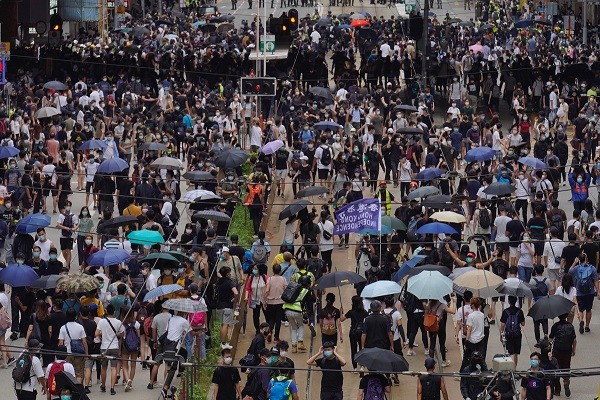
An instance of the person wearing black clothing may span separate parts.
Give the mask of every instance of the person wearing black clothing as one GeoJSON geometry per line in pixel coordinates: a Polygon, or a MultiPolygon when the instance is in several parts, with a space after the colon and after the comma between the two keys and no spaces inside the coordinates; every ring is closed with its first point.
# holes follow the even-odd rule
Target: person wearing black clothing
{"type": "Polygon", "coordinates": [[[389,349],[393,351],[394,347],[393,340],[393,335],[390,324],[387,317],[381,314],[382,306],[380,301],[376,300],[373,300],[370,305],[371,314],[365,318],[363,330],[361,337],[361,343],[363,348],[374,348],[389,349]]]}
{"type": "Polygon", "coordinates": [[[368,315],[368,313],[364,308],[361,296],[356,295],[352,297],[352,308],[341,317],[342,322],[347,319],[350,319],[349,342],[351,353],[351,358],[354,370],[357,368],[357,364],[354,358],[356,353],[362,349],[362,344],[361,337],[363,330],[363,324],[365,319],[368,315]]]}
{"type": "MultiPolygon", "coordinates": [[[[549,380],[543,377],[539,377],[534,374],[528,375],[522,378],[521,383],[521,399],[526,400],[548,400],[552,398],[552,388],[549,380]]],[[[540,372],[541,355],[537,352],[533,352],[530,356],[530,371],[533,373],[540,372]]]]}
{"type": "Polygon", "coordinates": [[[216,400],[229,400],[238,398],[242,398],[239,383],[241,380],[239,370],[231,365],[233,360],[232,358],[231,349],[226,348],[221,351],[221,364],[214,370],[211,382],[215,385],[215,390],[216,394],[212,397],[216,400]]]}
{"type": "Polygon", "coordinates": [[[525,325],[525,319],[523,311],[520,308],[516,307],[517,297],[513,296],[508,296],[509,307],[503,310],[500,320],[500,331],[504,336],[506,346],[506,350],[517,366],[518,356],[521,352],[522,340],[522,333],[520,327],[518,333],[512,333],[508,334],[506,330],[506,325],[510,315],[516,315],[518,325],[521,327],[525,325]]]}
{"type": "Polygon", "coordinates": [[[469,364],[464,367],[461,372],[463,374],[460,381],[460,388],[461,394],[464,399],[478,399],[480,394],[484,391],[486,384],[479,379],[474,379],[468,376],[473,373],[479,373],[489,371],[482,354],[478,350],[472,353],[469,364]]]}
{"type": "Polygon", "coordinates": [[[576,243],[577,239],[577,234],[573,232],[568,234],[568,238],[569,242],[567,246],[564,247],[561,255],[561,259],[560,270],[565,274],[567,274],[574,263],[576,258],[578,258],[581,253],[581,249],[578,243],[576,243]]]}
{"type": "Polygon", "coordinates": [[[216,288],[217,296],[215,309],[219,311],[221,323],[222,323],[220,331],[221,347],[227,347],[228,333],[229,325],[235,324],[235,317],[233,311],[236,301],[238,295],[238,291],[234,282],[231,278],[231,268],[227,267],[222,267],[219,271],[220,277],[216,284],[216,288]]]}
{"type": "Polygon", "coordinates": [[[517,260],[516,256],[520,241],[521,236],[524,231],[523,223],[519,219],[519,215],[513,211],[512,220],[507,223],[506,228],[506,234],[509,238],[510,258],[510,265],[517,265],[517,260]]]}
{"type": "Polygon", "coordinates": [[[41,250],[39,246],[34,246],[33,249],[32,258],[26,260],[25,264],[31,267],[40,277],[46,275],[47,275],[47,262],[40,258],[41,250]]]}
{"type": "Polygon", "coordinates": [[[544,210],[540,207],[534,207],[534,215],[527,223],[527,227],[529,230],[532,241],[534,245],[535,250],[535,254],[534,263],[539,264],[543,253],[544,244],[546,231],[548,225],[545,216],[544,210]]]}
{"type": "MultiPolygon", "coordinates": [[[[563,314],[558,317],[559,321],[554,324],[550,330],[549,339],[552,340],[552,355],[558,363],[558,368],[561,369],[569,370],[571,366],[571,359],[576,353],[577,342],[575,330],[572,323],[567,320],[569,314],[563,314]]],[[[570,395],[570,377],[566,376],[563,377],[565,392],[566,396],[570,395]]],[[[555,395],[560,396],[560,381],[555,386],[555,395]]]]}
{"type": "Polygon", "coordinates": [[[426,358],[424,365],[429,374],[419,375],[417,382],[417,400],[440,400],[441,398],[440,394],[443,396],[444,400],[449,400],[449,398],[444,379],[442,376],[432,374],[435,370],[436,362],[434,358],[426,358]]]}
{"type": "Polygon", "coordinates": [[[259,325],[259,331],[257,332],[252,340],[250,345],[247,351],[247,354],[253,354],[258,360],[259,354],[261,350],[266,348],[266,338],[269,334],[270,330],[270,325],[264,322],[259,325]]]}
{"type": "Polygon", "coordinates": [[[122,215],[124,210],[132,202],[133,198],[132,194],[134,185],[131,179],[125,176],[126,177],[118,177],[116,185],[117,204],[118,210],[120,215],[122,215]]]}
{"type": "MultiPolygon", "coordinates": [[[[95,332],[97,327],[97,323],[93,320],[97,313],[97,305],[91,302],[90,305],[83,306],[80,311],[78,323],[83,326],[86,336],[86,340],[88,344],[88,354],[100,354],[100,343],[94,343],[95,332]]],[[[91,376],[93,364],[97,361],[93,359],[86,359],[84,367],[84,378],[83,383],[87,394],[90,394],[90,389],[92,376],[91,376]]],[[[141,330],[143,330],[142,326],[141,330]]]]}
{"type": "Polygon", "coordinates": [[[336,352],[336,348],[332,342],[324,342],[318,353],[314,355],[306,361],[307,365],[312,366],[317,366],[323,370],[320,389],[320,400],[342,400],[343,396],[343,378],[342,367],[346,365],[346,360],[336,352]]]}

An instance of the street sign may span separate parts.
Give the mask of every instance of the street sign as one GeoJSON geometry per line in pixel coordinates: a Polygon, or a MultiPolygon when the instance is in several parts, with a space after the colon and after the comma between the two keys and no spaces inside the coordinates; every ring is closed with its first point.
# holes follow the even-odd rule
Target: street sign
{"type": "Polygon", "coordinates": [[[0,58],[4,59],[8,61],[10,60],[10,42],[0,42],[0,58]]]}
{"type": "Polygon", "coordinates": [[[267,52],[274,53],[275,49],[275,35],[264,35],[260,37],[259,47],[259,51],[265,53],[263,52],[267,52]]]}
{"type": "Polygon", "coordinates": [[[415,4],[405,4],[405,13],[408,14],[415,10],[415,4]]]}

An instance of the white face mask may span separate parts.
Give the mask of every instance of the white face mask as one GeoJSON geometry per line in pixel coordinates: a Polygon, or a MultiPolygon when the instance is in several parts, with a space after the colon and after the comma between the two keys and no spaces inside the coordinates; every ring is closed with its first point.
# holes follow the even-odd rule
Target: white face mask
{"type": "Polygon", "coordinates": [[[185,230],[186,234],[191,234],[192,233],[192,229],[187,229],[185,230]]]}
{"type": "Polygon", "coordinates": [[[92,240],[90,238],[89,240],[85,240],[85,242],[87,245],[91,245],[92,244],[92,240]]]}
{"type": "Polygon", "coordinates": [[[225,365],[230,365],[232,362],[232,357],[225,357],[224,356],[223,361],[225,365]]]}

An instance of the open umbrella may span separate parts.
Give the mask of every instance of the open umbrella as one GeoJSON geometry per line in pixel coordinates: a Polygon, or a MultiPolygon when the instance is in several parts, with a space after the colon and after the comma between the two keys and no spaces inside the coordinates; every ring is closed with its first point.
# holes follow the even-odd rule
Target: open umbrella
{"type": "Polygon", "coordinates": [[[139,244],[143,245],[150,246],[155,244],[164,243],[164,239],[160,232],[146,229],[142,229],[129,233],[128,238],[132,244],[139,244]]]}
{"type": "Polygon", "coordinates": [[[442,265],[429,264],[422,265],[416,266],[410,270],[406,275],[410,277],[418,275],[424,272],[438,272],[444,276],[448,276],[452,273],[449,268],[442,265]]]}
{"type": "Polygon", "coordinates": [[[354,28],[358,28],[363,27],[370,26],[370,21],[363,19],[356,19],[350,22],[350,26],[354,28]]]}
{"type": "Polygon", "coordinates": [[[20,152],[21,151],[17,148],[12,146],[4,146],[0,147],[0,159],[5,159],[17,156],[20,152]]]}
{"type": "Polygon", "coordinates": [[[544,162],[534,157],[522,157],[518,159],[519,164],[520,163],[529,166],[535,169],[547,169],[548,165],[544,162]]]}
{"type": "Polygon", "coordinates": [[[408,200],[415,200],[418,198],[424,198],[428,196],[437,194],[441,191],[437,188],[433,186],[423,186],[416,189],[411,192],[407,195],[408,200]]]}
{"type": "Polygon", "coordinates": [[[430,219],[432,219],[443,222],[452,223],[465,223],[467,218],[463,215],[452,211],[442,211],[440,212],[436,212],[430,215],[430,219]]]}
{"type": "Polygon", "coordinates": [[[320,186],[311,186],[306,188],[305,188],[297,192],[297,197],[300,198],[315,196],[316,196],[328,193],[328,189],[324,187],[320,186]]]}
{"type": "Polygon", "coordinates": [[[222,168],[235,168],[243,164],[248,159],[249,155],[246,151],[236,148],[231,149],[223,150],[220,154],[215,157],[214,162],[215,166],[222,168]]]}
{"type": "Polygon", "coordinates": [[[469,46],[469,48],[472,52],[477,53],[482,53],[483,51],[483,46],[480,44],[477,44],[469,46]]]}
{"type": "Polygon", "coordinates": [[[548,319],[553,319],[561,315],[569,313],[575,304],[562,296],[551,295],[539,298],[530,309],[527,315],[535,320],[533,321],[548,319]]]}
{"type": "Polygon", "coordinates": [[[68,88],[68,86],[61,82],[57,81],[48,81],[50,82],[46,82],[43,87],[45,89],[52,89],[58,91],[67,90],[68,88]]]}
{"type": "Polygon", "coordinates": [[[177,35],[173,34],[168,34],[163,36],[163,39],[168,41],[173,40],[177,41],[180,38],[177,35]]]}
{"type": "Polygon", "coordinates": [[[395,217],[393,217],[385,215],[381,217],[381,225],[384,226],[390,227],[391,229],[405,231],[408,229],[405,223],[401,220],[395,217]]]}
{"type": "Polygon", "coordinates": [[[104,229],[108,229],[117,228],[122,226],[126,226],[131,224],[138,223],[139,221],[136,217],[130,216],[117,216],[119,217],[112,218],[106,221],[102,224],[102,228],[104,229]]]}
{"type": "Polygon", "coordinates": [[[432,208],[437,209],[447,209],[452,207],[452,200],[451,196],[447,195],[433,195],[428,197],[420,203],[421,205],[432,208]]]}
{"type": "Polygon", "coordinates": [[[400,133],[404,135],[421,135],[425,132],[420,128],[411,127],[408,127],[404,128],[399,128],[396,133],[400,133]]]}
{"type": "Polygon", "coordinates": [[[451,24],[457,24],[463,21],[459,18],[452,18],[446,21],[448,22],[446,23],[451,24]]]}
{"type": "Polygon", "coordinates": [[[213,179],[214,178],[212,174],[210,172],[206,171],[188,171],[182,175],[183,178],[189,180],[193,182],[199,182],[213,179]]]}
{"type": "Polygon", "coordinates": [[[416,177],[417,180],[430,180],[438,178],[445,174],[446,171],[440,168],[426,168],[418,173],[416,177]]]}
{"type": "Polygon", "coordinates": [[[312,86],[311,88],[310,86],[309,92],[318,97],[321,97],[327,100],[332,100],[333,96],[331,92],[328,88],[316,86],[312,86]]]}
{"type": "Polygon", "coordinates": [[[87,265],[92,266],[102,267],[112,265],[116,265],[121,263],[131,258],[131,255],[127,251],[118,249],[103,249],[89,256],[87,260],[87,265]]]}
{"type": "Polygon", "coordinates": [[[338,287],[346,285],[364,282],[365,278],[358,274],[350,271],[335,271],[324,275],[317,280],[317,289],[322,289],[338,287]]]}
{"type": "Polygon", "coordinates": [[[114,158],[110,158],[103,161],[99,166],[97,172],[104,174],[109,174],[122,172],[124,170],[129,168],[129,164],[124,160],[120,158],[116,157],[114,158]]]}
{"type": "Polygon", "coordinates": [[[423,300],[426,299],[434,299],[442,301],[444,297],[453,292],[453,283],[449,278],[436,271],[425,271],[408,279],[407,290],[418,298],[423,300]]]}
{"type": "Polygon", "coordinates": [[[458,25],[464,27],[473,27],[474,25],[474,23],[470,21],[461,21],[463,22],[459,22],[458,25]]]}
{"type": "Polygon", "coordinates": [[[171,157],[161,157],[154,160],[151,164],[151,165],[162,169],[173,170],[180,170],[184,168],[182,162],[178,159],[171,157]]]}
{"type": "Polygon", "coordinates": [[[452,280],[454,281],[456,279],[460,276],[468,272],[475,271],[477,270],[477,268],[469,266],[466,266],[462,267],[456,267],[448,277],[452,280]]]}
{"type": "Polygon", "coordinates": [[[133,36],[140,37],[144,36],[150,33],[150,31],[147,27],[141,26],[137,26],[132,29],[133,36]]]}
{"type": "Polygon", "coordinates": [[[376,229],[365,227],[356,232],[356,234],[361,235],[379,236],[383,235],[387,235],[393,233],[393,228],[390,227],[382,224],[379,230],[376,229]]]}
{"type": "Polygon", "coordinates": [[[526,20],[521,20],[516,22],[514,26],[517,28],[527,28],[533,25],[533,21],[530,19],[524,19],[526,20]]]}
{"type": "Polygon", "coordinates": [[[367,15],[363,12],[354,12],[350,17],[351,20],[358,20],[367,18],[367,15]]]}
{"type": "Polygon", "coordinates": [[[288,206],[281,211],[279,215],[279,220],[282,220],[287,219],[296,214],[307,207],[312,204],[311,202],[305,199],[301,199],[288,206]]]}
{"type": "Polygon", "coordinates": [[[361,297],[366,298],[376,298],[399,293],[402,291],[402,287],[395,282],[390,280],[381,280],[365,286],[361,293],[361,297]]]}
{"type": "Polygon", "coordinates": [[[516,190],[515,186],[508,183],[500,182],[493,182],[486,187],[483,191],[486,195],[495,196],[499,197],[504,196],[510,195],[512,193],[516,190]]]}
{"type": "Polygon", "coordinates": [[[194,216],[198,218],[208,220],[220,222],[227,222],[231,221],[231,217],[227,214],[226,213],[213,210],[203,210],[205,211],[201,211],[194,213],[194,216]]]}
{"type": "Polygon", "coordinates": [[[215,198],[215,196],[219,198],[220,200],[220,197],[213,192],[208,190],[200,189],[195,189],[184,194],[181,200],[184,201],[191,202],[197,199],[211,199],[215,198]]]}
{"type": "MultiPolygon", "coordinates": [[[[394,112],[400,111],[417,112],[418,111],[417,107],[411,105],[403,104],[399,104],[401,105],[396,105],[393,110],[396,111],[394,112]]],[[[420,130],[421,132],[423,131],[421,130],[420,130]]],[[[415,128],[418,129],[420,128],[415,128]]]]}
{"type": "Polygon", "coordinates": [[[208,23],[200,26],[200,30],[205,33],[209,33],[214,32],[216,31],[217,27],[216,25],[212,23],[208,23]]]}
{"type": "Polygon", "coordinates": [[[481,147],[476,147],[471,149],[467,152],[465,156],[465,160],[469,162],[481,161],[485,161],[493,159],[495,155],[495,151],[489,147],[483,146],[481,147]]]}
{"type": "Polygon", "coordinates": [[[316,26],[327,26],[331,24],[331,20],[332,19],[324,17],[326,18],[319,18],[315,23],[316,26]]]}
{"type": "Polygon", "coordinates": [[[43,276],[39,278],[30,285],[33,288],[46,290],[56,288],[58,280],[63,276],[54,274],[53,275],[49,275],[43,276]]]}
{"type": "Polygon", "coordinates": [[[93,140],[88,140],[83,142],[79,145],[78,150],[94,150],[98,149],[103,150],[107,147],[107,143],[103,140],[91,139],[93,140]]]}
{"type": "Polygon", "coordinates": [[[164,145],[160,143],[156,143],[152,142],[150,143],[146,143],[141,145],[138,149],[144,151],[166,151],[168,148],[164,145]]]}
{"type": "Polygon", "coordinates": [[[269,155],[273,154],[282,147],[284,146],[284,145],[283,141],[277,139],[272,141],[265,144],[261,150],[262,154],[269,155]]]}
{"type": "Polygon", "coordinates": [[[403,263],[400,267],[396,272],[392,278],[392,280],[398,282],[408,274],[410,270],[424,260],[428,256],[422,255],[415,255],[410,259],[403,263]]]}
{"type": "Polygon", "coordinates": [[[496,291],[501,294],[511,295],[518,297],[527,297],[532,298],[533,296],[532,289],[528,285],[521,281],[513,280],[515,281],[511,281],[503,283],[496,287],[496,291]]]}
{"type": "Polygon", "coordinates": [[[51,218],[49,215],[38,213],[30,214],[19,220],[16,225],[16,232],[24,234],[32,233],[36,232],[38,228],[45,228],[51,224],[51,218]]]}
{"type": "Polygon", "coordinates": [[[188,255],[185,254],[185,253],[178,251],[168,251],[170,252],[163,253],[161,254],[166,254],[170,255],[180,261],[180,262],[188,259],[188,255]]]}
{"type": "Polygon", "coordinates": [[[376,347],[371,348],[366,348],[355,354],[354,361],[359,364],[366,367],[370,370],[389,373],[409,371],[409,364],[404,358],[404,357],[388,349],[384,349],[376,347]]]}
{"type": "Polygon", "coordinates": [[[196,301],[188,298],[184,299],[170,299],[164,302],[162,305],[163,308],[175,311],[187,313],[205,312],[208,311],[207,307],[204,301],[204,299],[200,299],[200,301],[196,301]]]}
{"type": "Polygon", "coordinates": [[[340,13],[338,16],[339,19],[348,19],[352,16],[350,14],[346,13],[340,13]]]}
{"type": "Polygon", "coordinates": [[[165,285],[161,285],[151,290],[144,296],[143,301],[145,302],[153,300],[158,298],[162,296],[177,292],[184,289],[181,285],[175,284],[169,284],[165,285]]]}
{"type": "Polygon", "coordinates": [[[438,222],[430,222],[419,227],[416,232],[419,234],[457,234],[458,232],[451,226],[444,223],[438,222]]]}
{"type": "Polygon", "coordinates": [[[61,111],[54,107],[42,107],[35,113],[35,117],[39,119],[44,118],[49,118],[61,114],[61,111]]]}
{"type": "Polygon", "coordinates": [[[143,262],[147,262],[151,264],[152,269],[175,268],[177,268],[181,261],[177,258],[170,254],[166,253],[151,253],[143,259],[143,262]]]}
{"type": "Polygon", "coordinates": [[[318,122],[312,127],[316,130],[331,130],[335,132],[342,126],[332,121],[320,121],[322,122],[318,122]]]}
{"type": "Polygon", "coordinates": [[[480,293],[483,291],[492,293],[495,292],[495,288],[505,282],[502,278],[492,272],[479,269],[472,271],[468,271],[460,275],[453,280],[454,284],[477,292],[478,297],[484,296],[480,293]]]}
{"type": "Polygon", "coordinates": [[[58,280],[56,288],[62,291],[69,293],[79,293],[88,292],[98,288],[99,286],[99,282],[96,277],[88,274],[80,273],[73,274],[65,275],[58,280]]]}
{"type": "Polygon", "coordinates": [[[39,278],[38,274],[33,270],[30,266],[22,264],[11,264],[1,270],[0,271],[0,281],[13,287],[25,287],[29,286],[39,278]]]}

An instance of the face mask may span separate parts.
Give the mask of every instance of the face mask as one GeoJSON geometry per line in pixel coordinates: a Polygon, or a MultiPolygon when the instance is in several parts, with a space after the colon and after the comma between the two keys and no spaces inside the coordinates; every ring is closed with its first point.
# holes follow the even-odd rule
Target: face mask
{"type": "Polygon", "coordinates": [[[520,174],[519,177],[520,180],[522,180],[526,177],[522,174],[520,174]]]}
{"type": "Polygon", "coordinates": [[[359,152],[359,148],[358,147],[354,147],[354,152],[359,152]]]}
{"type": "Polygon", "coordinates": [[[256,275],[254,276],[258,275],[258,272],[260,271],[253,269],[252,271],[253,275],[256,275]]]}
{"type": "Polygon", "coordinates": [[[103,289],[104,287],[104,283],[100,283],[98,287],[99,289],[103,289]]]}
{"type": "Polygon", "coordinates": [[[145,214],[148,210],[147,208],[142,208],[142,212],[145,214]]]}
{"type": "Polygon", "coordinates": [[[282,357],[286,357],[288,353],[287,351],[280,351],[280,356],[282,357]]]}
{"type": "Polygon", "coordinates": [[[168,276],[171,275],[172,271],[171,270],[165,269],[164,272],[164,274],[168,276]]]}
{"type": "Polygon", "coordinates": [[[524,235],[523,237],[523,241],[528,241],[530,239],[528,235],[524,235]]]}
{"type": "Polygon", "coordinates": [[[195,257],[194,255],[190,255],[188,258],[189,260],[193,262],[195,261],[195,257]]]}
{"type": "Polygon", "coordinates": [[[8,208],[9,208],[13,205],[10,203],[5,203],[5,207],[8,208]]]}
{"type": "Polygon", "coordinates": [[[65,211],[68,212],[70,212],[71,207],[67,207],[69,206],[65,207],[65,211]]]}
{"type": "Polygon", "coordinates": [[[46,239],[45,235],[40,235],[39,238],[39,240],[43,242],[43,241],[47,240],[46,239]]]}
{"type": "Polygon", "coordinates": [[[186,234],[191,234],[192,233],[192,229],[187,229],[185,230],[186,234]]]}
{"type": "Polygon", "coordinates": [[[378,268],[379,267],[371,267],[371,271],[373,272],[377,272],[378,268]]]}
{"type": "Polygon", "coordinates": [[[163,138],[163,142],[166,142],[164,143],[168,142],[168,138],[164,137],[166,138],[163,138]]]}
{"type": "Polygon", "coordinates": [[[232,363],[232,357],[224,357],[223,360],[224,364],[229,365],[232,363]]]}
{"type": "Polygon", "coordinates": [[[184,268],[179,268],[178,271],[179,274],[181,274],[185,271],[184,268]]]}
{"type": "Polygon", "coordinates": [[[466,257],[465,261],[468,263],[471,263],[473,260],[473,258],[471,257],[466,257]]]}
{"type": "Polygon", "coordinates": [[[225,260],[225,256],[223,255],[222,255],[218,258],[222,261],[225,260]]]}
{"type": "Polygon", "coordinates": [[[49,256],[50,260],[57,260],[57,255],[55,254],[50,254],[49,256]]]}
{"type": "Polygon", "coordinates": [[[110,142],[114,139],[110,136],[109,136],[106,138],[108,142],[110,142]]]}
{"type": "Polygon", "coordinates": [[[333,351],[329,350],[327,350],[323,352],[324,357],[327,358],[331,357],[333,355],[333,351]]]}
{"type": "Polygon", "coordinates": [[[22,264],[26,261],[23,259],[18,259],[16,260],[17,264],[22,264]]]}
{"type": "Polygon", "coordinates": [[[90,239],[86,239],[85,242],[87,245],[91,245],[92,244],[92,240],[90,239]]]}
{"type": "Polygon", "coordinates": [[[314,147],[315,146],[311,144],[309,145],[308,146],[309,149],[313,149],[314,147]]]}
{"type": "Polygon", "coordinates": [[[13,169],[17,168],[16,164],[10,164],[10,168],[13,169]]]}
{"type": "Polygon", "coordinates": [[[583,181],[583,179],[581,178],[577,178],[577,182],[580,183],[584,182],[583,181]]]}
{"type": "Polygon", "coordinates": [[[33,253],[33,257],[37,257],[35,258],[39,257],[41,253],[38,251],[34,251],[33,253]]]}
{"type": "Polygon", "coordinates": [[[89,214],[89,212],[85,210],[83,211],[82,212],[82,216],[88,216],[89,214]]]}
{"type": "Polygon", "coordinates": [[[71,400],[71,395],[61,395],[60,398],[62,400],[71,400]]]}
{"type": "Polygon", "coordinates": [[[536,368],[539,367],[539,360],[535,359],[531,359],[533,360],[530,360],[530,365],[532,368],[536,368]]]}

